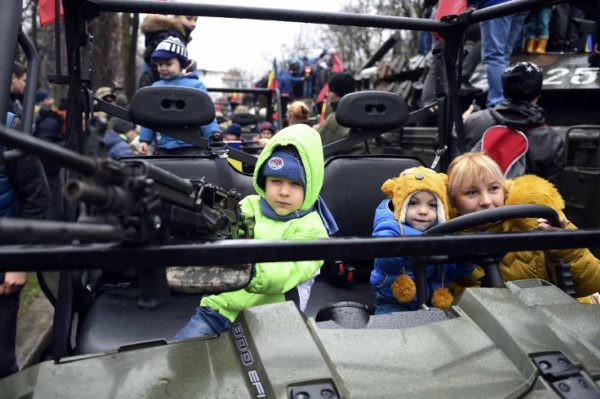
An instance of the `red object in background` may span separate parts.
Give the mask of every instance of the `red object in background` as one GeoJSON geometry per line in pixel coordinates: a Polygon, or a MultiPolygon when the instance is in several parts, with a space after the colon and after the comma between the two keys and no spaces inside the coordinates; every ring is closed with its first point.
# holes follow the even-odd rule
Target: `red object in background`
{"type": "Polygon", "coordinates": [[[317,97],[316,103],[321,103],[325,101],[327,97],[328,91],[329,93],[329,88],[328,84],[325,84],[322,88],[317,97]]]}
{"type": "MultiPolygon", "coordinates": [[[[466,11],[467,5],[467,0],[440,0],[438,4],[438,8],[434,17],[435,20],[440,21],[444,17],[450,15],[456,15],[461,14],[466,11]]],[[[437,32],[432,32],[435,39],[441,40],[441,38],[437,32]]]]}
{"type": "MultiPolygon", "coordinates": [[[[39,14],[40,26],[44,26],[49,24],[55,21],[55,0],[39,0],[39,7],[38,12],[39,14]]],[[[60,17],[64,17],[64,13],[62,4],[62,0],[60,2],[60,17]]]]}
{"type": "Polygon", "coordinates": [[[526,136],[523,132],[506,127],[502,125],[496,125],[487,129],[482,136],[481,151],[494,160],[500,167],[505,177],[510,170],[526,153],[528,149],[528,140],[526,136]]]}
{"type": "Polygon", "coordinates": [[[344,72],[344,67],[343,62],[340,55],[336,52],[337,53],[331,54],[332,64],[330,68],[331,72],[333,73],[337,73],[344,72]]]}

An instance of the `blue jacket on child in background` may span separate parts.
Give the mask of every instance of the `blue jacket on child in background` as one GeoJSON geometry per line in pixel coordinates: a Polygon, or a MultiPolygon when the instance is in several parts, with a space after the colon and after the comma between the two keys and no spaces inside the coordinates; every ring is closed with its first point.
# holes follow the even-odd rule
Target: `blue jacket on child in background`
{"type": "MultiPolygon", "coordinates": [[[[156,147],[162,149],[193,148],[194,146],[183,141],[152,130],[144,127],[141,127],[140,136],[139,140],[142,142],[151,143],[156,137],[156,147]]],[[[193,78],[180,76],[169,80],[160,80],[153,83],[152,86],[171,86],[195,88],[207,92],[205,85],[201,81],[196,78],[193,78]]],[[[203,137],[208,138],[212,133],[220,131],[219,126],[215,118],[211,123],[206,125],[198,126],[199,131],[203,137]]]]}

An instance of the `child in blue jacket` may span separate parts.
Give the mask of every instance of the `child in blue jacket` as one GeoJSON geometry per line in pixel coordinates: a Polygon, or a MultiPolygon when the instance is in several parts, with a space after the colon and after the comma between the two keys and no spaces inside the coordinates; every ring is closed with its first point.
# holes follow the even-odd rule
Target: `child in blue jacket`
{"type": "MultiPolygon", "coordinates": [[[[207,90],[204,84],[198,79],[194,77],[187,77],[183,76],[182,72],[188,63],[188,57],[187,50],[183,42],[175,36],[171,36],[159,43],[152,55],[152,60],[156,63],[161,79],[153,83],[152,86],[181,86],[195,88],[206,92],[207,90]]],[[[141,154],[146,155],[149,144],[156,140],[155,155],[201,155],[201,153],[192,145],[183,141],[143,127],[140,132],[140,145],[139,149],[141,154]]],[[[206,139],[212,134],[221,131],[215,118],[210,124],[197,127],[199,131],[206,139]]]]}
{"type": "MultiPolygon", "coordinates": [[[[381,189],[389,199],[382,201],[377,208],[374,221],[373,235],[380,237],[414,236],[423,234],[430,227],[448,220],[448,201],[446,191],[446,176],[424,167],[415,167],[402,172],[399,177],[386,180],[381,189]]],[[[375,314],[383,314],[398,311],[418,310],[413,265],[409,259],[401,257],[376,258],[370,278],[370,283],[375,295],[375,314]]],[[[433,306],[446,310],[454,297],[447,288],[450,281],[454,281],[472,273],[474,266],[448,265],[427,265],[425,273],[426,279],[426,296],[433,306]]]]}

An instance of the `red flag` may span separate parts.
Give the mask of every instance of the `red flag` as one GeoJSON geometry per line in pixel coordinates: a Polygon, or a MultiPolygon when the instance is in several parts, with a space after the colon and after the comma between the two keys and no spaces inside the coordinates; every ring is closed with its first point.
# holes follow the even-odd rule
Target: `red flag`
{"type": "MultiPolygon", "coordinates": [[[[38,10],[40,22],[40,26],[44,26],[49,24],[55,21],[55,0],[39,0],[39,10],[38,10]]],[[[60,0],[60,17],[64,17],[64,13],[62,4],[62,0],[60,0]]]]}
{"type": "MultiPolygon", "coordinates": [[[[438,4],[438,8],[434,17],[435,20],[440,21],[444,17],[450,15],[456,15],[461,14],[465,12],[467,7],[467,0],[440,0],[438,4]]],[[[433,36],[437,39],[442,39],[437,32],[433,32],[433,36]]]]}

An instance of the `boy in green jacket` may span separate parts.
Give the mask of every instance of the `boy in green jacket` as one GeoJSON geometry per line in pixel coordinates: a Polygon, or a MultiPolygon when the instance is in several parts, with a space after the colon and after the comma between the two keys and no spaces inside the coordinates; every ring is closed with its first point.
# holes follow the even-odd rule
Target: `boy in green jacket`
{"type": "MultiPolygon", "coordinates": [[[[337,225],[319,194],[323,183],[324,165],[322,146],[319,133],[307,125],[299,124],[284,129],[274,136],[261,153],[254,170],[253,184],[258,195],[249,195],[241,201],[241,209],[244,215],[255,219],[254,238],[270,240],[277,239],[294,240],[326,238],[337,231],[337,225]]],[[[301,310],[305,309],[314,279],[323,263],[319,261],[292,261],[261,263],[255,264],[255,272],[249,284],[244,289],[204,297],[190,320],[176,335],[175,340],[193,337],[218,335],[227,330],[242,310],[255,306],[284,301],[286,292],[297,287],[301,310]]]]}

